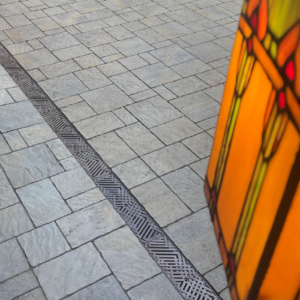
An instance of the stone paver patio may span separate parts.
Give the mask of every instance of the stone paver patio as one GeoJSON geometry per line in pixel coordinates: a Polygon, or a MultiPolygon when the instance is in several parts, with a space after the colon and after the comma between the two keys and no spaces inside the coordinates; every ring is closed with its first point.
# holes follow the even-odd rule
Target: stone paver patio
{"type": "MultiPolygon", "coordinates": [[[[88,0],[84,1],[66,0],[0,0],[0,41],[45,92],[142,205],[151,216],[222,299],[230,300],[226,279],[203,191],[204,180],[239,15],[243,1],[213,0],[163,0],[159,1],[141,0],[88,0]]],[[[6,71],[0,66],[0,299],[39,300],[79,299],[106,300],[175,300],[183,298],[141,244],[138,239],[55,133],[6,71]]]]}

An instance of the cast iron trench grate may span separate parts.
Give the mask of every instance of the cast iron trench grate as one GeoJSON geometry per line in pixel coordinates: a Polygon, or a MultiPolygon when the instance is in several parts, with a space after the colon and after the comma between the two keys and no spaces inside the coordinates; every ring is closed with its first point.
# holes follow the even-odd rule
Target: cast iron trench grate
{"type": "Polygon", "coordinates": [[[28,98],[84,169],[87,173],[94,181],[97,186],[137,237],[141,243],[181,295],[185,300],[216,300],[220,299],[210,286],[158,225],[124,185],[104,162],[98,154],[88,143],[61,111],[57,107],[36,82],[27,73],[0,42],[0,63],[28,98]]]}

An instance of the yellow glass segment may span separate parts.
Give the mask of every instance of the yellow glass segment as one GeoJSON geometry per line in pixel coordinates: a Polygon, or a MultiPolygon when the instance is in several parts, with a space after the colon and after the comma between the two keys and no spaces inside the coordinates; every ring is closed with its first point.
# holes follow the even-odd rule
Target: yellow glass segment
{"type": "Polygon", "coordinates": [[[275,41],[272,41],[271,44],[270,51],[271,57],[275,60],[277,56],[277,45],[275,41]]]}
{"type": "Polygon", "coordinates": [[[263,43],[265,48],[267,49],[265,50],[269,50],[270,48],[271,43],[272,39],[271,35],[268,33],[267,34],[265,38],[263,43]]]}
{"type": "Polygon", "coordinates": [[[236,277],[237,286],[240,299],[246,299],[249,289],[251,285],[261,256],[270,231],[287,183],[291,169],[294,163],[296,152],[297,154],[300,144],[299,136],[293,124],[289,121],[283,136],[278,148],[274,156],[270,161],[268,167],[263,183],[244,245],[238,267],[236,277]],[[251,257],[251,263],[249,260],[251,257]]]}
{"type": "Polygon", "coordinates": [[[260,148],[261,144],[261,135],[263,128],[263,122],[268,101],[272,90],[272,86],[260,63],[256,62],[253,68],[253,72],[250,79],[248,87],[242,98],[238,116],[232,140],[221,187],[218,198],[217,211],[225,242],[227,249],[231,248],[232,243],[235,231],[244,202],[254,169],[260,148]],[[247,129],[247,134],[244,133],[247,129]]]}

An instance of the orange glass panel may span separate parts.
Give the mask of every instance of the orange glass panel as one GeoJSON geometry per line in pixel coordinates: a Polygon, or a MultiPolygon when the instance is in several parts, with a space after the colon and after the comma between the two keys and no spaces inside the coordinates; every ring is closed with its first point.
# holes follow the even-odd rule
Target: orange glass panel
{"type": "Polygon", "coordinates": [[[300,32],[300,24],[299,24],[294,27],[280,43],[278,49],[277,64],[281,67],[284,65],[287,59],[295,50],[297,46],[299,34],[300,32]]]}
{"type": "Polygon", "coordinates": [[[247,39],[248,38],[249,38],[252,33],[252,29],[251,28],[245,20],[244,17],[241,16],[239,23],[240,28],[243,33],[247,39]]]}
{"type": "Polygon", "coordinates": [[[260,1],[261,0],[249,0],[248,5],[247,13],[248,17],[250,17],[255,9],[258,5],[260,1]]]}
{"type": "Polygon", "coordinates": [[[298,44],[295,55],[295,81],[294,86],[295,92],[298,97],[300,97],[300,43],[298,43],[298,44]]]}
{"type": "Polygon", "coordinates": [[[268,4],[267,0],[262,0],[259,9],[259,18],[258,29],[257,34],[259,39],[261,40],[265,37],[267,28],[268,18],[268,4]]]}
{"type": "Polygon", "coordinates": [[[297,100],[293,94],[289,87],[286,88],[287,103],[290,111],[294,118],[294,120],[297,125],[299,130],[300,130],[300,105],[298,101],[297,103],[297,100]]]}
{"type": "Polygon", "coordinates": [[[273,90],[269,101],[266,113],[264,124],[264,129],[265,129],[269,120],[270,116],[272,110],[276,95],[276,91],[274,90],[273,90]]]}
{"type": "MultiPolygon", "coordinates": [[[[300,224],[299,220],[300,204],[300,184],[299,184],[290,209],[284,226],[277,245],[267,273],[264,280],[259,293],[258,300],[273,299],[271,300],[295,299],[299,289],[300,279],[300,224]]],[[[299,140],[299,136],[292,137],[299,140]]]]}
{"type": "Polygon", "coordinates": [[[296,152],[297,154],[300,144],[300,139],[296,129],[290,121],[286,128],[286,130],[274,157],[269,163],[266,175],[264,179],[262,188],[256,205],[255,210],[247,236],[241,258],[238,266],[237,275],[237,282],[238,292],[241,298],[245,299],[247,295],[253,279],[262,253],[280,203],[282,198],[291,169],[294,163],[296,152]],[[251,263],[248,262],[251,257],[251,263]]]}
{"type": "Polygon", "coordinates": [[[232,141],[221,188],[219,195],[217,209],[219,216],[220,223],[223,233],[227,249],[230,249],[240,214],[256,162],[261,144],[261,133],[263,129],[263,122],[266,108],[272,89],[272,85],[260,65],[257,61],[254,66],[252,75],[250,79],[249,85],[242,99],[232,141]],[[247,134],[245,134],[245,128],[251,128],[247,134]],[[259,98],[259,102],[254,100],[259,98]]]}

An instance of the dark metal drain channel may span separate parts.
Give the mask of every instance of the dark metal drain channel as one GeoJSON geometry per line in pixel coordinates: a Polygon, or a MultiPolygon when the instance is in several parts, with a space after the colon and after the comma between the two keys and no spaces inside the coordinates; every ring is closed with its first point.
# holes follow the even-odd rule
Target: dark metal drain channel
{"type": "Polygon", "coordinates": [[[5,69],[54,131],[88,174],[94,181],[97,186],[137,237],[141,243],[185,300],[220,300],[218,296],[192,265],[135,198],[105,163],[74,126],[58,108],[40,87],[27,73],[0,42],[0,63],[5,69]]]}

